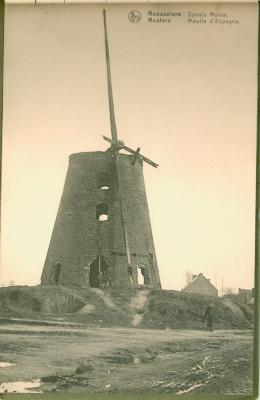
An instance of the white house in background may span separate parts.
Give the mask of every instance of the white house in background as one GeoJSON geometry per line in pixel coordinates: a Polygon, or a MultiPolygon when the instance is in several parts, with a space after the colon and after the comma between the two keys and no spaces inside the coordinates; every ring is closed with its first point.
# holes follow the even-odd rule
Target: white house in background
{"type": "Polygon", "coordinates": [[[218,291],[215,287],[210,281],[210,279],[208,279],[201,273],[197,274],[199,275],[192,275],[192,279],[183,290],[183,291],[191,293],[196,293],[204,295],[208,295],[217,297],[218,295],[218,291]]]}

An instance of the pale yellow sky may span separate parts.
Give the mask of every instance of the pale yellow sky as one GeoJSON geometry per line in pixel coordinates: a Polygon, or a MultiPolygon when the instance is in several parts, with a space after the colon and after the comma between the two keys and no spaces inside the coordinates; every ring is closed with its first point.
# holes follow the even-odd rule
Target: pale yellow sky
{"type": "MultiPolygon", "coordinates": [[[[257,5],[162,5],[137,6],[144,18],[137,24],[129,23],[127,16],[132,5],[106,5],[107,12],[115,109],[119,136],[130,147],[142,146],[142,152],[161,166],[157,170],[145,164],[144,171],[153,232],[162,284],[165,289],[181,289],[185,284],[185,272],[203,273],[220,287],[223,275],[225,286],[249,288],[253,286],[254,262],[255,174],[256,132],[257,44],[257,5]],[[187,11],[208,13],[214,11],[226,12],[229,19],[239,19],[239,24],[187,23],[187,11]],[[180,11],[182,16],[164,24],[147,22],[147,10],[180,11]]],[[[106,146],[100,135],[109,135],[109,124],[102,16],[103,5],[67,5],[18,6],[6,6],[5,32],[3,158],[2,247],[1,282],[6,283],[13,279],[17,284],[35,284],[39,282],[66,174],[69,154],[82,151],[105,150],[106,146]]]]}

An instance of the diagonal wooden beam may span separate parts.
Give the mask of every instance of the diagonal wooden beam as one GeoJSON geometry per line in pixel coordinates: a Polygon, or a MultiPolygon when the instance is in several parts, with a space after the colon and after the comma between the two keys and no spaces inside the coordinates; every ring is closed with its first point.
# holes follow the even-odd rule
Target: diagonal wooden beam
{"type": "Polygon", "coordinates": [[[113,100],[112,81],[111,77],[110,58],[109,51],[108,38],[107,29],[106,16],[106,12],[104,9],[103,12],[104,27],[105,41],[105,49],[106,57],[107,77],[108,92],[109,104],[110,121],[111,129],[112,140],[117,140],[117,131],[115,119],[114,104],[113,100]]]}
{"type": "MultiPolygon", "coordinates": [[[[159,165],[148,158],[141,154],[139,154],[140,156],[143,160],[144,161],[154,167],[157,168],[159,165]]],[[[123,149],[135,155],[136,153],[136,151],[126,146],[122,146],[122,150],[123,149]]]]}
{"type": "MultiPolygon", "coordinates": [[[[144,156],[141,154],[138,155],[144,160],[142,161],[144,161],[154,167],[157,168],[159,165],[148,158],[144,156]]],[[[136,154],[136,150],[134,150],[122,144],[123,145],[119,145],[119,149],[123,149],[129,152],[130,153],[135,155],[136,154]]],[[[103,139],[112,144],[118,144],[114,142],[114,141],[107,137],[103,135],[102,134],[103,139]]]]}

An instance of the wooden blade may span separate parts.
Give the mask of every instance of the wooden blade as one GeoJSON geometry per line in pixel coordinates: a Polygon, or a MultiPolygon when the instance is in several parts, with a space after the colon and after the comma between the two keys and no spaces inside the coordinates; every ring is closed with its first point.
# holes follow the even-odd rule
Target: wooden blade
{"type": "Polygon", "coordinates": [[[107,141],[108,142],[112,143],[112,140],[109,138],[103,135],[102,134],[103,139],[107,141]]]}
{"type": "Polygon", "coordinates": [[[105,40],[105,48],[106,56],[107,76],[108,91],[109,105],[110,118],[111,132],[112,138],[113,140],[117,140],[117,131],[115,119],[114,105],[113,100],[112,84],[111,73],[110,62],[109,49],[108,40],[107,29],[106,16],[106,12],[104,9],[103,11],[104,26],[105,40]]]}
{"type": "MultiPolygon", "coordinates": [[[[144,161],[149,164],[156,168],[160,166],[159,165],[146,157],[139,153],[139,150],[138,152],[139,156],[142,157],[143,161],[144,161]]],[[[121,148],[119,149],[123,149],[129,152],[130,153],[135,155],[137,152],[137,151],[130,148],[124,145],[119,147],[121,148]]],[[[108,142],[112,144],[114,142],[111,139],[103,135],[101,136],[108,142]]]]}
{"type": "Polygon", "coordinates": [[[103,139],[111,144],[113,143],[117,143],[117,139],[115,140],[113,140],[103,135],[102,134],[103,139]]]}
{"type": "MultiPolygon", "coordinates": [[[[144,161],[149,164],[156,168],[159,166],[159,165],[154,162],[141,154],[138,155],[144,160],[142,161],[144,161]]],[[[126,146],[122,146],[122,150],[123,149],[127,151],[132,154],[136,154],[136,151],[126,146]]]]}

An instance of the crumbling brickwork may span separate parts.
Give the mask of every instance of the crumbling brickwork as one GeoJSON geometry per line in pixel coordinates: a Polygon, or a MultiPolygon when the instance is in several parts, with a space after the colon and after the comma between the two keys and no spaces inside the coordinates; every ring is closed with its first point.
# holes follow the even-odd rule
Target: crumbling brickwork
{"type": "Polygon", "coordinates": [[[133,275],[134,286],[137,286],[137,268],[144,266],[149,277],[149,286],[157,288],[161,287],[153,240],[145,188],[142,165],[140,161],[132,163],[133,156],[129,155],[119,154],[118,161],[118,169],[115,168],[115,160],[112,152],[98,152],[78,153],[70,156],[69,165],[62,196],[49,247],[41,278],[41,284],[57,283],[65,285],[75,284],[73,285],[89,286],[89,278],[91,263],[101,254],[112,271],[112,287],[129,288],[129,275],[127,271],[127,261],[123,225],[128,239],[133,275]],[[53,270],[58,263],[62,264],[57,282],[52,282],[53,270]]]}

